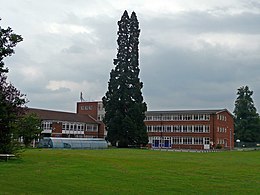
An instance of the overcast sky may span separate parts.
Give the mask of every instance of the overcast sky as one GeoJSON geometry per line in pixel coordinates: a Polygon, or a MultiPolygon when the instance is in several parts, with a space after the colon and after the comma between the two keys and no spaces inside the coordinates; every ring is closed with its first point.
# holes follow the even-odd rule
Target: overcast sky
{"type": "Polygon", "coordinates": [[[226,108],[231,112],[233,112],[237,89],[241,86],[248,85],[250,89],[254,91],[253,100],[259,112],[260,106],[260,0],[163,0],[159,1],[143,0],[38,0],[0,0],[0,25],[4,28],[10,26],[16,34],[21,34],[24,39],[15,49],[16,54],[4,61],[9,69],[8,78],[21,92],[25,93],[30,102],[26,106],[31,107],[75,112],[75,106],[80,97],[81,91],[86,101],[101,100],[107,90],[110,71],[114,67],[112,63],[117,53],[117,23],[126,9],[130,15],[135,10],[139,21],[141,30],[140,39],[140,77],[145,86],[142,91],[149,110],[203,109],[226,108]]]}

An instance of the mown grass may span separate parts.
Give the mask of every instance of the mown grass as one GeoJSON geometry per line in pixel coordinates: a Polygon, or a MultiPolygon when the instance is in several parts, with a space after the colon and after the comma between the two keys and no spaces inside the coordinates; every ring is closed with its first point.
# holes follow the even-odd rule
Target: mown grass
{"type": "Polygon", "coordinates": [[[0,194],[260,194],[260,151],[240,152],[196,153],[189,153],[128,149],[88,150],[64,150],[34,149],[25,151],[20,159],[9,160],[8,162],[0,161],[0,194]]]}

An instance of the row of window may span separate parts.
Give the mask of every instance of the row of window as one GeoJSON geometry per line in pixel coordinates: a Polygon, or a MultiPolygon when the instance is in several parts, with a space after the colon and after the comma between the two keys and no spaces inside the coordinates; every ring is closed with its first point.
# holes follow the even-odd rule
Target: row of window
{"type": "Polygon", "coordinates": [[[80,109],[83,110],[93,110],[93,106],[92,105],[88,105],[86,106],[80,106],[80,109]]]}
{"type": "Polygon", "coordinates": [[[227,121],[227,117],[224,115],[218,114],[217,117],[217,119],[223,121],[227,121]]]}
{"type": "Polygon", "coordinates": [[[84,131],[85,127],[85,124],[81,123],[62,123],[62,130],[73,131],[84,131]]]}
{"type": "MultiPolygon", "coordinates": [[[[62,130],[65,131],[86,131],[84,130],[89,131],[98,131],[98,126],[94,124],[75,123],[63,122],[62,125],[62,130]]],[[[52,130],[52,121],[42,121],[42,129],[45,130],[52,130]]]]}
{"type": "Polygon", "coordinates": [[[210,120],[210,115],[208,114],[180,114],[176,115],[156,115],[146,116],[145,120],[148,121],[192,121],[190,120],[195,121],[206,121],[210,120]]]}
{"type": "Polygon", "coordinates": [[[44,130],[52,130],[52,122],[48,121],[42,121],[41,126],[43,131],[44,130]]]}
{"type": "Polygon", "coordinates": [[[224,140],[226,139],[217,139],[217,144],[225,144],[225,147],[227,145],[227,141],[224,140]]]}
{"type": "Polygon", "coordinates": [[[227,132],[227,128],[223,127],[217,127],[217,132],[224,133],[226,133],[227,132]]]}
{"type": "Polygon", "coordinates": [[[175,132],[192,133],[209,133],[210,131],[210,126],[208,125],[162,125],[157,125],[153,126],[151,125],[147,125],[146,128],[147,128],[147,132],[175,132]]]}
{"type": "Polygon", "coordinates": [[[153,147],[158,147],[159,145],[161,146],[162,144],[167,147],[173,144],[194,145],[209,145],[210,143],[210,138],[208,137],[160,137],[156,136],[158,137],[149,137],[149,143],[151,143],[153,147]]]}

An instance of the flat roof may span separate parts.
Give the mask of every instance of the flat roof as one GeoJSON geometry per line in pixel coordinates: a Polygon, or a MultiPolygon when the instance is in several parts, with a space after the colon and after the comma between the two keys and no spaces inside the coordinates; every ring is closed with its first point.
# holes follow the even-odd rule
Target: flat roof
{"type": "Polygon", "coordinates": [[[164,110],[160,111],[148,111],[147,110],[146,115],[152,115],[169,114],[217,114],[221,112],[227,112],[232,115],[227,109],[204,109],[202,110],[168,110],[162,111],[164,110]]]}

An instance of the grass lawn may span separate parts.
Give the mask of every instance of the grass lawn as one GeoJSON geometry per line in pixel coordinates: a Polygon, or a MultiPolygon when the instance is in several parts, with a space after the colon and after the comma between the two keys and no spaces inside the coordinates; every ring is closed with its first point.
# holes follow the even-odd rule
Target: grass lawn
{"type": "Polygon", "coordinates": [[[260,151],[241,152],[195,153],[156,151],[149,150],[127,149],[89,150],[62,150],[40,149],[31,149],[24,152],[21,159],[12,159],[7,162],[0,160],[0,194],[109,194],[260,194],[260,151]]]}

